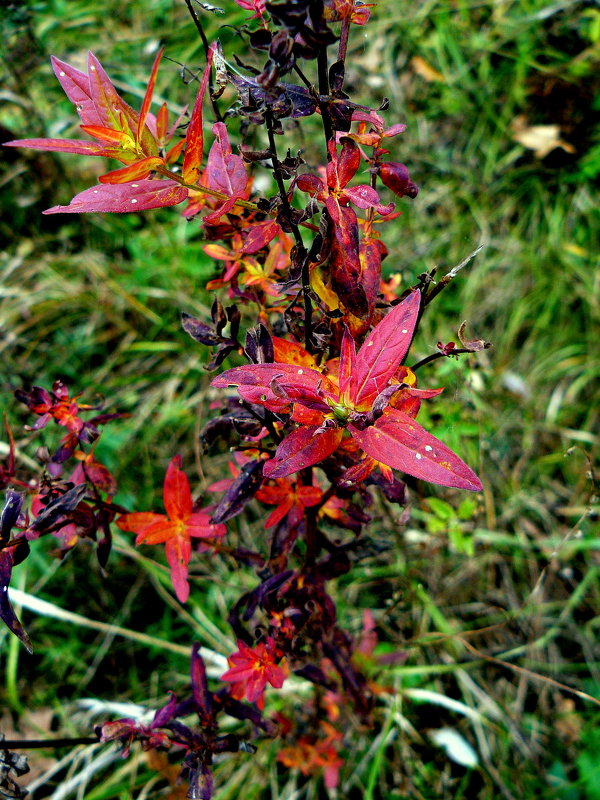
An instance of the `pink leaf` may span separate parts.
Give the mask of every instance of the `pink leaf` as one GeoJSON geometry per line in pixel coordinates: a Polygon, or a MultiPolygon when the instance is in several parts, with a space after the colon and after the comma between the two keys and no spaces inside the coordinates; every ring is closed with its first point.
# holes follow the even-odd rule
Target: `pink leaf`
{"type": "Polygon", "coordinates": [[[51,61],[55,74],[67,96],[75,106],[83,125],[102,125],[104,117],[99,116],[90,92],[88,75],[52,56],[51,61]]]}
{"type": "Polygon", "coordinates": [[[188,535],[197,538],[211,538],[218,539],[222,537],[226,534],[227,530],[225,524],[214,524],[210,522],[210,513],[205,511],[197,512],[191,514],[186,523],[186,527],[188,535]]]}
{"type": "Polygon", "coordinates": [[[244,244],[242,250],[243,254],[253,254],[265,247],[281,232],[281,226],[274,220],[266,220],[243,230],[244,238],[244,244]]]}
{"type": "Polygon", "coordinates": [[[207,179],[208,187],[214,190],[222,192],[229,197],[242,194],[246,190],[247,176],[245,163],[241,157],[233,154],[226,127],[223,123],[218,122],[213,125],[212,131],[216,138],[211,148],[207,162],[207,179]]]}
{"type": "Polygon", "coordinates": [[[293,431],[279,444],[274,457],[265,463],[263,475],[268,478],[281,478],[322,461],[334,452],[340,444],[344,431],[340,428],[331,428],[325,429],[314,426],[306,426],[293,431]]]}
{"type": "Polygon", "coordinates": [[[371,405],[375,398],[386,386],[407,352],[411,342],[420,307],[420,292],[415,290],[389,312],[382,322],[378,324],[368,336],[357,355],[356,370],[351,389],[355,405],[371,405]]]}
{"type": "Polygon", "coordinates": [[[55,206],[43,212],[45,214],[101,212],[123,213],[176,205],[186,199],[189,191],[174,181],[145,179],[134,183],[118,184],[101,184],[83,191],[74,197],[68,206],[55,206]]]}
{"type": "Polygon", "coordinates": [[[38,139],[26,139],[14,140],[4,143],[4,146],[19,147],[24,147],[36,150],[60,152],[96,156],[115,157],[119,150],[108,148],[95,142],[91,142],[84,140],[52,139],[53,138],[40,138],[38,139]]]}
{"type": "Polygon", "coordinates": [[[99,125],[122,130],[122,125],[121,114],[126,121],[132,133],[137,129],[138,114],[120,97],[97,58],[90,52],[88,56],[88,72],[90,93],[97,113],[101,121],[99,125]]]}
{"type": "Polygon", "coordinates": [[[258,399],[252,400],[264,405],[271,400],[286,400],[290,402],[298,402],[307,407],[328,412],[329,408],[325,402],[324,395],[336,396],[329,380],[319,372],[308,367],[277,363],[265,363],[234,368],[226,371],[212,381],[211,385],[221,389],[230,385],[241,387],[258,387],[259,391],[265,396],[265,400],[258,399]],[[274,381],[276,386],[286,394],[282,397],[274,392],[274,381]]]}
{"type": "Polygon", "coordinates": [[[347,428],[367,455],[384,464],[425,481],[446,486],[476,491],[482,491],[481,482],[472,470],[455,454],[445,445],[426,431],[408,415],[396,409],[388,408],[377,422],[361,431],[351,425],[347,428]]]}

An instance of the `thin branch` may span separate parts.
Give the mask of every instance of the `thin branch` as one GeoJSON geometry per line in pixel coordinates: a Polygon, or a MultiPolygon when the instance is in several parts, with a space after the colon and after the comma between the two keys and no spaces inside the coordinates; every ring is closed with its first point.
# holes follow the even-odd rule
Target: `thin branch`
{"type": "Polygon", "coordinates": [[[467,348],[458,348],[453,350],[448,354],[440,352],[432,354],[418,362],[413,366],[410,369],[414,372],[423,366],[431,362],[440,358],[445,358],[467,353],[477,352],[467,348]]]}
{"type": "Polygon", "coordinates": [[[57,748],[81,745],[98,744],[99,740],[98,737],[78,737],[74,738],[66,737],[57,739],[19,740],[0,740],[0,750],[57,748]]]}
{"type": "Polygon", "coordinates": [[[322,48],[319,52],[317,61],[318,67],[318,77],[320,98],[319,102],[326,142],[327,143],[334,138],[334,131],[328,105],[330,91],[328,75],[328,71],[327,48],[322,48]]]}
{"type": "Polygon", "coordinates": [[[426,306],[455,278],[459,271],[469,264],[479,253],[486,245],[482,244],[480,246],[442,277],[432,289],[426,295],[423,302],[423,306],[426,306]]]}
{"type": "MultiPolygon", "coordinates": [[[[205,33],[201,22],[192,4],[191,0],[185,0],[187,8],[201,39],[205,53],[205,57],[208,59],[210,46],[205,33]]],[[[213,96],[214,86],[211,73],[209,76],[209,95],[212,107],[217,121],[223,122],[223,117],[213,96]]]]}

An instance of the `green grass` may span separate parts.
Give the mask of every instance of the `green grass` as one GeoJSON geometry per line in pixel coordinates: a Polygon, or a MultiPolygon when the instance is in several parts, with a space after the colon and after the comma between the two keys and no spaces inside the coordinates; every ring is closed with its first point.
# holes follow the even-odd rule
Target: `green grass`
{"type": "MultiPolygon", "coordinates": [[[[422,191],[388,232],[387,273],[400,272],[406,285],[435,266],[442,275],[483,243],[484,248],[434,304],[416,343],[415,361],[452,339],[464,318],[470,334],[493,341],[493,349],[458,363],[447,359],[421,371],[421,385],[445,385],[443,398],[423,410],[422,421],[480,471],[487,489],[477,508],[463,508],[464,494],[438,488],[414,494],[409,523],[380,506],[370,536],[387,550],[361,564],[334,592],[342,623],[358,635],[363,608],[371,608],[385,636],[380,648],[405,652],[407,661],[372,675],[397,693],[382,703],[376,731],[355,729],[346,736],[339,798],[535,798],[600,798],[597,760],[599,708],[551,680],[600,699],[597,499],[588,474],[598,455],[598,209],[600,12],[584,2],[386,2],[375,9],[370,25],[353,33],[348,79],[372,105],[390,97],[389,122],[407,121],[408,131],[391,142],[393,157],[406,163],[422,191]],[[557,149],[542,160],[514,139],[514,120],[520,116],[529,124],[557,124],[575,153],[557,149]],[[427,732],[450,727],[476,748],[480,766],[470,770],[453,763],[427,732]],[[474,710],[473,716],[410,695],[412,689],[432,691],[474,710]]],[[[169,210],[128,217],[43,217],[40,210],[67,200],[96,179],[93,160],[10,150],[0,168],[0,271],[0,387],[24,457],[56,437],[50,427],[35,438],[21,431],[28,415],[11,400],[12,389],[35,382],[47,386],[57,377],[131,416],[106,428],[97,453],[120,480],[119,501],[132,508],[156,508],[164,469],[174,453],[181,452],[197,491],[223,475],[226,457],[201,458],[196,439],[208,407],[205,349],[192,343],[179,327],[180,310],[205,317],[212,298],[203,288],[214,267],[203,251],[198,227],[169,210]]],[[[229,652],[225,609],[257,580],[251,572],[240,574],[229,564],[195,562],[187,616],[167,601],[168,576],[161,556],[149,547],[136,558],[124,536],[104,578],[85,547],[58,563],[44,540],[16,576],[27,590],[91,621],[113,622],[133,634],[129,637],[22,611],[36,650],[32,659],[1,633],[4,705],[53,710],[57,732],[77,733],[89,719],[73,722],[74,704],[82,695],[155,704],[186,685],[186,658],[135,639],[138,632],[185,647],[195,638],[223,655],[229,652]]],[[[76,64],[90,46],[135,106],[159,42],[166,44],[168,55],[196,69],[203,65],[201,49],[182,2],[88,4],[72,0],[19,6],[4,15],[0,29],[6,57],[1,69],[3,138],[74,135],[72,111],[48,66],[51,53],[76,64]]],[[[273,800],[325,797],[324,788],[276,765],[277,744],[264,743],[255,757],[228,758],[217,767],[218,800],[240,796],[273,800]]],[[[106,764],[89,778],[85,798],[142,797],[154,775],[141,755],[131,762],[106,764]]],[[[163,64],[156,91],[175,108],[191,101],[174,65],[163,64]]],[[[281,697],[271,692],[273,707],[301,712],[307,697],[299,685],[281,697]]],[[[263,534],[258,508],[235,534],[260,546],[263,534]]],[[[308,161],[320,159],[320,138],[307,135],[302,142],[308,161]]],[[[80,760],[51,779],[58,784],[83,767],[80,760]]],[[[228,28],[219,34],[229,54],[237,40],[228,28]]],[[[213,35],[224,18],[206,14],[213,35]]],[[[165,781],[147,790],[158,797],[165,781]]]]}

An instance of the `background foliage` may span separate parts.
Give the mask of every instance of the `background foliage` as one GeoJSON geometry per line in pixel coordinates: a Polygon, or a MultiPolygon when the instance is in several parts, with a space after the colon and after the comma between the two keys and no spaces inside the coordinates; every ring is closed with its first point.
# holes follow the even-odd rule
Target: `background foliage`
{"type": "MultiPolygon", "coordinates": [[[[407,164],[422,192],[394,226],[396,238],[385,266],[407,285],[437,264],[443,274],[483,243],[484,249],[434,305],[416,345],[415,359],[454,337],[461,320],[495,347],[466,362],[438,361],[422,379],[425,385],[446,385],[446,403],[432,404],[421,421],[474,466],[487,486],[481,504],[442,488],[427,501],[414,491],[409,526],[383,519],[372,535],[390,548],[340,588],[339,608],[358,632],[363,608],[372,608],[389,647],[406,651],[406,663],[389,669],[397,692],[381,730],[347,742],[341,796],[440,798],[474,796],[599,798],[597,706],[535,675],[542,675],[600,698],[597,500],[590,471],[598,452],[598,270],[597,177],[600,170],[600,9],[583,1],[419,2],[380,2],[369,25],[351,38],[348,81],[371,103],[389,95],[392,121],[405,121],[409,129],[395,143],[393,155],[407,164]],[[452,761],[429,732],[447,727],[475,748],[478,765],[469,769],[452,761]]],[[[124,216],[41,217],[42,209],[65,202],[103,170],[90,160],[46,153],[6,150],[0,168],[1,303],[0,308],[0,386],[23,459],[32,458],[48,431],[33,439],[21,432],[25,416],[10,394],[30,382],[47,386],[56,378],[105,397],[110,410],[130,411],[132,416],[107,428],[97,451],[123,487],[116,500],[132,508],[156,505],[166,464],[180,452],[199,492],[224,474],[227,455],[203,459],[197,437],[210,402],[204,352],[179,329],[179,311],[206,317],[212,298],[203,287],[216,268],[203,251],[198,227],[171,210],[124,216]]],[[[223,655],[233,649],[223,617],[240,575],[227,564],[194,565],[192,601],[184,614],[166,591],[168,572],[148,551],[135,552],[123,534],[106,577],[100,576],[90,554],[79,550],[59,564],[45,546],[16,575],[28,592],[81,616],[79,623],[23,614],[36,648],[31,659],[1,632],[4,702],[16,715],[4,722],[31,736],[37,725],[75,734],[87,721],[73,719],[74,702],[83,696],[145,703],[186,682],[186,649],[194,637],[223,655]],[[88,627],[93,620],[112,621],[126,630],[122,636],[88,627]],[[154,647],[135,641],[138,630],[157,638],[154,647]],[[168,651],[164,642],[181,645],[182,653],[168,651]]],[[[203,66],[202,48],[182,2],[126,2],[9,2],[0,22],[4,58],[0,73],[2,138],[71,135],[72,111],[49,67],[50,53],[78,66],[91,47],[115,81],[138,105],[157,46],[194,73],[203,66]]],[[[315,797],[323,790],[277,767],[267,744],[257,756],[221,764],[219,798],[234,797],[244,782],[246,798],[315,797]]],[[[144,759],[90,776],[99,750],[88,756],[86,798],[128,797],[156,779],[144,759]]],[[[173,106],[189,102],[195,91],[184,83],[179,64],[163,64],[156,91],[173,106]]],[[[64,764],[35,796],[42,797],[82,767],[81,755],[58,752],[39,759],[40,770],[64,756],[64,764]]],[[[236,31],[227,27],[218,34],[229,52],[236,47],[236,31]]],[[[203,18],[214,36],[223,18],[206,12],[203,18]]],[[[225,2],[228,24],[248,14],[225,2]]],[[[315,146],[308,135],[300,144],[309,163],[315,146]]],[[[243,532],[250,542],[261,533],[251,522],[243,532]]]]}

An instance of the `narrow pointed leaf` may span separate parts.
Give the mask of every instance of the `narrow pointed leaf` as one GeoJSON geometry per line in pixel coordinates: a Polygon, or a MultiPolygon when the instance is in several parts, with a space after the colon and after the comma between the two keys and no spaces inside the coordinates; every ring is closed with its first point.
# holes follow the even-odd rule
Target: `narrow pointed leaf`
{"type": "Polygon", "coordinates": [[[21,511],[24,495],[12,489],[8,489],[6,493],[5,503],[0,514],[0,542],[8,542],[11,531],[18,519],[21,511]]]}
{"type": "Polygon", "coordinates": [[[82,125],[81,128],[84,132],[97,139],[103,142],[127,149],[132,143],[132,137],[127,133],[120,130],[116,130],[111,127],[105,126],[100,126],[82,125]]]}
{"type": "Polygon", "coordinates": [[[84,140],[77,140],[45,138],[27,139],[13,140],[3,143],[4,146],[17,147],[25,147],[31,149],[44,151],[59,152],[95,156],[115,157],[116,150],[97,143],[84,140]]]}
{"type": "Polygon", "coordinates": [[[142,104],[139,115],[136,139],[138,142],[141,141],[148,113],[151,103],[157,76],[158,69],[164,50],[163,46],[158,52],[154,61],[151,73],[142,104]]]}
{"type": "Polygon", "coordinates": [[[90,92],[89,78],[87,74],[52,56],[51,61],[55,74],[67,96],[75,106],[82,123],[86,125],[103,125],[103,118],[98,113],[90,92]]]}
{"type": "Polygon", "coordinates": [[[238,475],[227,489],[225,494],[212,513],[211,521],[219,527],[225,527],[217,524],[223,523],[240,513],[254,496],[262,483],[264,462],[260,460],[253,460],[243,465],[238,475]]]}
{"type": "Polygon", "coordinates": [[[141,544],[154,545],[168,542],[171,538],[177,538],[181,532],[182,524],[171,520],[167,517],[163,515],[159,515],[159,519],[154,523],[140,532],[136,538],[135,545],[141,544]]]}
{"type": "Polygon", "coordinates": [[[470,468],[454,453],[445,445],[426,431],[413,419],[401,411],[394,409],[387,409],[383,416],[374,424],[361,431],[351,425],[347,428],[365,453],[380,462],[417,478],[436,484],[475,491],[482,491],[481,481],[470,468]]]}
{"type": "Polygon", "coordinates": [[[198,179],[203,156],[203,120],[202,107],[205,94],[207,90],[211,67],[215,49],[215,45],[210,46],[207,56],[207,62],[199,88],[188,128],[186,139],[186,148],[183,163],[182,172],[185,182],[189,184],[195,184],[198,179]]]}
{"type": "Polygon", "coordinates": [[[338,379],[339,381],[339,393],[342,399],[345,395],[346,391],[351,382],[356,364],[356,354],[354,341],[347,327],[345,327],[341,345],[340,354],[338,379]]]}
{"type": "Polygon", "coordinates": [[[420,293],[417,289],[389,312],[382,322],[375,327],[363,344],[356,358],[356,371],[351,389],[354,401],[357,407],[370,405],[381,391],[385,388],[406,354],[410,345],[418,316],[420,304],[420,293]]]}
{"type": "Polygon", "coordinates": [[[192,499],[189,481],[186,474],[182,469],[182,465],[181,456],[177,455],[171,461],[167,469],[164,482],[163,495],[164,506],[168,516],[172,521],[187,520],[192,512],[192,499]]]}
{"type": "Polygon", "coordinates": [[[171,579],[177,597],[180,602],[186,602],[189,596],[190,589],[188,581],[188,565],[191,558],[191,547],[190,540],[180,536],[169,539],[166,543],[165,548],[166,557],[171,569],[171,579]]]}
{"type": "Polygon", "coordinates": [[[43,212],[44,214],[101,212],[124,213],[175,205],[186,199],[189,191],[172,180],[157,180],[145,179],[133,183],[121,184],[103,184],[87,189],[75,196],[67,206],[55,206],[43,212]]]}
{"type": "Polygon", "coordinates": [[[287,436],[279,445],[274,457],[265,464],[264,475],[269,478],[282,478],[322,461],[334,452],[340,444],[344,431],[340,428],[321,429],[315,426],[300,427],[287,436]]]}
{"type": "Polygon", "coordinates": [[[121,129],[121,123],[120,114],[122,114],[127,122],[131,132],[136,131],[138,115],[119,95],[97,58],[90,52],[88,56],[88,71],[90,95],[94,103],[95,108],[103,126],[121,129]]]}
{"type": "Polygon", "coordinates": [[[12,551],[15,549],[11,547],[0,551],[0,617],[11,631],[22,641],[28,652],[32,653],[33,649],[29,638],[13,609],[8,596],[8,588],[12,571],[13,562],[12,551]]]}
{"type": "MultiPolygon", "coordinates": [[[[267,400],[272,399],[283,399],[273,392],[273,382],[285,392],[285,398],[291,402],[298,402],[310,408],[326,411],[330,410],[324,400],[323,395],[328,393],[334,396],[333,389],[328,379],[320,373],[307,367],[276,363],[265,363],[234,368],[226,371],[212,381],[212,385],[218,388],[224,388],[230,385],[259,387],[267,400]]],[[[253,402],[264,402],[258,399],[253,402]]]]}
{"type": "Polygon", "coordinates": [[[128,166],[115,170],[100,176],[99,179],[102,184],[119,184],[144,179],[148,177],[150,173],[163,163],[163,159],[159,157],[148,157],[128,166]]]}
{"type": "MultiPolygon", "coordinates": [[[[332,287],[340,302],[345,309],[361,319],[367,317],[369,313],[369,305],[365,290],[360,280],[361,274],[361,264],[359,254],[359,247],[358,224],[355,212],[350,207],[339,207],[339,216],[336,223],[331,222],[332,233],[330,263],[330,272],[332,287]]],[[[332,196],[328,207],[336,204],[332,196]]]]}
{"type": "Polygon", "coordinates": [[[116,521],[116,524],[119,529],[125,532],[132,532],[138,535],[138,543],[142,541],[147,530],[152,526],[158,523],[164,522],[167,518],[163,515],[151,512],[134,512],[120,516],[116,521]]]}

